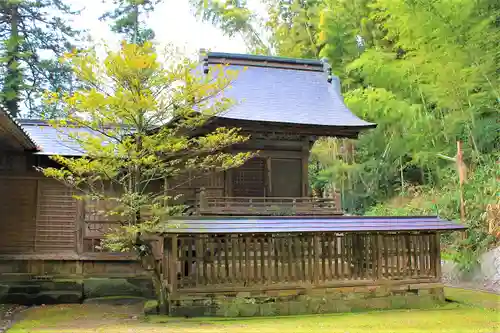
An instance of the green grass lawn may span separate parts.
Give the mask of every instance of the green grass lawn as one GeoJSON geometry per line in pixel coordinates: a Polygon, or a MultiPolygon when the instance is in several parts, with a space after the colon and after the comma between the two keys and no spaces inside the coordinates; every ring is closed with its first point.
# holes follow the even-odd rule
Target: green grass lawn
{"type": "Polygon", "coordinates": [[[274,333],[278,332],[311,333],[327,332],[336,333],[388,333],[392,332],[405,333],[433,332],[440,333],[487,333],[500,332],[500,312],[485,305],[493,305],[495,295],[481,293],[467,296],[467,291],[446,289],[447,298],[467,299],[467,304],[450,303],[438,308],[426,310],[398,310],[360,313],[262,318],[243,318],[237,319],[207,318],[184,319],[155,316],[145,318],[136,316],[140,309],[126,306],[116,307],[105,305],[68,305],[50,306],[32,309],[27,311],[24,319],[12,328],[8,333],[35,332],[72,332],[76,333],[91,332],[120,333],[125,332],[150,333],[187,333],[240,333],[245,332],[274,333]],[[477,306],[470,305],[473,303],[482,303],[477,306]]]}
{"type": "Polygon", "coordinates": [[[455,302],[466,304],[474,306],[500,310],[500,295],[490,293],[473,291],[464,289],[456,288],[445,288],[445,294],[447,298],[455,302]]]}

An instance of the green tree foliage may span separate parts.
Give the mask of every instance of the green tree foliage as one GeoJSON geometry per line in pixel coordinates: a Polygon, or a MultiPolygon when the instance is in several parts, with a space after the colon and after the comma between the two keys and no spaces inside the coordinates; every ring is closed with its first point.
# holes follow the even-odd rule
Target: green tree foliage
{"type": "MultiPolygon", "coordinates": [[[[347,143],[336,139],[320,140],[313,149],[310,170],[311,184],[318,193],[330,186],[343,191],[343,206],[350,211],[360,213],[380,212],[437,213],[448,218],[459,219],[459,182],[455,164],[456,142],[462,140],[464,161],[468,169],[468,178],[463,188],[466,207],[466,223],[472,227],[468,240],[473,244],[487,244],[488,240],[484,213],[487,204],[498,203],[498,163],[500,147],[500,50],[498,42],[500,38],[500,6],[497,1],[485,0],[436,1],[432,0],[329,0],[305,1],[265,0],[268,19],[264,36],[275,54],[282,56],[328,58],[333,70],[341,79],[345,102],[358,116],[378,124],[377,129],[369,131],[356,140],[353,154],[345,154],[347,143]],[[411,202],[400,200],[394,198],[410,198],[411,202]]],[[[254,24],[249,20],[240,27],[254,24]]]]}
{"type": "MultiPolygon", "coordinates": [[[[109,51],[103,62],[92,52],[72,53],[66,57],[76,75],[83,81],[84,87],[71,94],[64,94],[65,118],[51,122],[55,128],[71,126],[77,129],[68,135],[79,144],[85,156],[77,158],[58,156],[52,157],[62,168],[49,167],[42,170],[45,175],[59,180],[78,190],[80,199],[104,201],[108,204],[106,214],[122,223],[119,228],[107,234],[104,246],[114,251],[135,251],[145,264],[151,265],[153,252],[148,236],[168,225],[169,216],[178,214],[182,206],[170,204],[173,198],[165,185],[172,178],[205,172],[216,172],[240,165],[250,157],[251,153],[225,153],[223,149],[235,143],[244,142],[247,138],[239,134],[237,129],[219,127],[213,130],[201,130],[205,123],[214,116],[226,110],[233,103],[220,95],[237,73],[220,66],[205,74],[195,72],[195,65],[186,59],[173,63],[174,55],[169,54],[170,63],[159,60],[149,41],[142,46],[124,43],[118,52],[109,51]]],[[[159,268],[153,265],[155,282],[160,300],[165,301],[159,268]]],[[[47,103],[58,102],[58,95],[50,94],[47,103]]]]}
{"type": "Polygon", "coordinates": [[[245,0],[189,0],[190,4],[194,8],[196,15],[204,21],[210,22],[215,26],[219,28],[227,35],[231,37],[238,35],[242,37],[248,49],[257,54],[271,54],[271,47],[264,38],[261,37],[264,25],[264,20],[250,10],[245,0]]]}
{"type": "Polygon", "coordinates": [[[71,50],[79,32],[71,28],[66,19],[70,16],[76,14],[67,4],[60,0],[2,0],[0,4],[0,101],[11,111],[14,116],[18,116],[22,109],[22,101],[29,116],[38,116],[42,114],[49,117],[57,112],[58,106],[54,105],[49,108],[44,107],[40,101],[41,94],[47,89],[56,92],[68,91],[72,89],[74,79],[68,67],[60,63],[57,59],[65,52],[71,50]]]}
{"type": "Polygon", "coordinates": [[[145,42],[154,39],[155,35],[153,30],[147,27],[143,17],[141,20],[141,17],[153,11],[156,5],[157,5],[163,0],[113,0],[112,2],[116,9],[105,13],[101,16],[100,20],[111,20],[111,30],[116,33],[123,35],[126,40],[131,43],[143,44],[145,42]]]}

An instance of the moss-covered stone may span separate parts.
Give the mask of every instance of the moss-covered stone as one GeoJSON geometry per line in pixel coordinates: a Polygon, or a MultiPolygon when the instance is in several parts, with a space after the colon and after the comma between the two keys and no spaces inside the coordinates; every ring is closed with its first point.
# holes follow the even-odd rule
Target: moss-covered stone
{"type": "Polygon", "coordinates": [[[260,306],[261,307],[266,305],[268,304],[258,304],[246,303],[248,304],[244,304],[240,305],[239,314],[239,316],[246,317],[251,317],[259,315],[260,306]]]}
{"type": "Polygon", "coordinates": [[[144,314],[149,315],[155,314],[159,314],[159,305],[157,300],[149,300],[144,303],[143,310],[144,314]]]}
{"type": "Polygon", "coordinates": [[[291,295],[275,297],[264,296],[258,297],[215,297],[207,299],[200,303],[187,300],[182,300],[171,314],[175,315],[194,316],[199,315],[203,312],[203,315],[232,317],[243,316],[265,316],[288,315],[315,314],[339,312],[357,312],[369,310],[379,310],[395,308],[429,308],[441,303],[442,291],[441,287],[423,294],[406,291],[402,288],[396,293],[387,288],[375,290],[366,289],[362,292],[353,288],[343,288],[341,293],[331,291],[322,295],[291,295]],[[206,309],[201,312],[200,308],[206,309]]]}
{"type": "Polygon", "coordinates": [[[396,296],[391,296],[389,297],[390,303],[390,307],[395,309],[406,308],[407,306],[407,300],[405,296],[403,295],[394,295],[396,296]]]}
{"type": "Polygon", "coordinates": [[[42,292],[36,295],[33,299],[33,304],[77,304],[82,302],[82,296],[81,292],[69,291],[45,291],[47,292],[42,292]]]}
{"type": "Polygon", "coordinates": [[[142,289],[139,287],[127,281],[127,279],[113,278],[91,278],[83,280],[84,297],[85,299],[90,298],[95,298],[115,296],[125,296],[148,297],[150,292],[142,289]]]}
{"type": "Polygon", "coordinates": [[[14,285],[10,285],[8,293],[17,293],[34,294],[38,294],[42,289],[40,285],[38,284],[18,284],[14,285]]]}
{"type": "Polygon", "coordinates": [[[32,297],[30,294],[20,293],[8,293],[1,298],[3,299],[0,299],[0,303],[9,304],[30,305],[32,305],[32,297]]]}
{"type": "Polygon", "coordinates": [[[140,289],[142,292],[142,296],[148,298],[148,299],[152,299],[156,298],[154,286],[151,278],[147,277],[138,277],[136,278],[127,278],[126,281],[140,289]]]}
{"type": "Polygon", "coordinates": [[[77,281],[55,281],[20,280],[16,281],[4,281],[0,288],[0,302],[25,305],[48,304],[75,303],[80,303],[83,296],[82,283],[77,281]]]}
{"type": "Polygon", "coordinates": [[[85,299],[83,303],[88,304],[97,304],[118,305],[127,305],[142,304],[146,302],[146,299],[142,297],[124,296],[111,296],[107,297],[93,298],[85,299]]]}

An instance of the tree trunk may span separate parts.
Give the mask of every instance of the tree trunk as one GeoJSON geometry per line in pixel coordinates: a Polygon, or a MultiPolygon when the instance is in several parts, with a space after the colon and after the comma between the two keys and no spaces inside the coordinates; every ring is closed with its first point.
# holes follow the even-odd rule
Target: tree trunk
{"type": "Polygon", "coordinates": [[[153,250],[153,246],[152,246],[150,241],[142,239],[140,234],[137,235],[136,244],[138,246],[142,246],[146,249],[139,250],[138,254],[139,256],[142,268],[152,273],[152,280],[155,290],[156,297],[158,302],[158,309],[161,314],[168,314],[169,310],[168,305],[168,295],[161,276],[160,267],[156,261],[153,250]]]}
{"type": "Polygon", "coordinates": [[[4,103],[10,113],[16,118],[19,114],[19,104],[21,91],[22,75],[19,65],[20,39],[18,28],[19,24],[19,8],[17,4],[11,3],[7,9],[7,11],[10,15],[10,28],[11,26],[10,36],[7,42],[6,53],[6,57],[7,61],[6,66],[6,75],[5,75],[2,96],[4,103]]]}

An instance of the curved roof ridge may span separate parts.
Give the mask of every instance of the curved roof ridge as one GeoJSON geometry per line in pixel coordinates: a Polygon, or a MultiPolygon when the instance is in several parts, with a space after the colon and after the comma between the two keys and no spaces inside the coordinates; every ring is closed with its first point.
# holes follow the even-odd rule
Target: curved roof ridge
{"type": "Polygon", "coordinates": [[[215,52],[207,52],[206,56],[210,62],[210,58],[219,58],[239,60],[243,60],[255,62],[272,62],[276,63],[287,64],[306,65],[323,67],[324,61],[320,60],[313,59],[299,58],[292,58],[276,56],[258,55],[247,54],[237,53],[215,52]]]}

